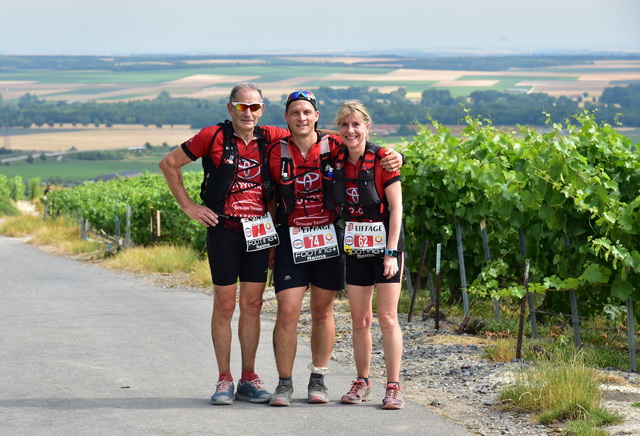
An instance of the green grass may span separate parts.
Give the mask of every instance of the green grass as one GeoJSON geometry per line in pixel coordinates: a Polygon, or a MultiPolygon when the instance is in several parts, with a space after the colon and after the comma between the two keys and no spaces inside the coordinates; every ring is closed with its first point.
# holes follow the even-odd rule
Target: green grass
{"type": "MultiPolygon", "coordinates": [[[[65,183],[71,182],[76,183],[88,180],[93,180],[99,176],[124,171],[134,171],[147,172],[156,174],[161,173],[157,165],[161,158],[156,156],[156,160],[150,160],[147,156],[144,160],[126,161],[43,161],[37,160],[32,163],[23,162],[6,165],[0,165],[0,173],[10,178],[20,174],[26,180],[40,176],[42,181],[54,180],[65,183]]],[[[201,166],[197,161],[184,167],[182,171],[201,171],[201,166]]]]}
{"type": "Polygon", "coordinates": [[[105,263],[107,267],[139,273],[152,273],[156,272],[165,273],[171,273],[179,271],[191,272],[196,264],[202,257],[192,249],[185,247],[179,247],[171,245],[159,245],[148,247],[135,247],[122,251],[105,263]]]}
{"type": "Polygon", "coordinates": [[[517,374],[515,383],[502,390],[498,396],[504,410],[533,412],[541,423],[548,424],[564,422],[570,434],[598,434],[591,432],[599,431],[600,426],[621,422],[623,417],[603,409],[600,405],[602,394],[600,387],[602,380],[597,371],[590,366],[582,352],[568,355],[554,355],[548,360],[540,360],[531,368],[517,374]]]}
{"type": "Polygon", "coordinates": [[[199,253],[188,247],[169,245],[158,245],[147,247],[134,247],[117,253],[106,261],[104,265],[110,268],[144,274],[155,273],[176,274],[180,276],[180,281],[190,285],[202,288],[211,288],[212,282],[208,260],[199,253]]]}
{"type": "Polygon", "coordinates": [[[79,227],[74,219],[69,217],[59,217],[53,220],[44,221],[41,216],[34,216],[20,215],[6,218],[0,225],[0,234],[13,237],[31,235],[33,243],[39,245],[48,245],[57,247],[61,252],[69,254],[94,253],[100,251],[104,245],[94,241],[88,241],[80,239],[79,227]]]}
{"type": "Polygon", "coordinates": [[[19,212],[11,200],[7,198],[0,196],[0,216],[14,215],[18,215],[20,213],[19,212]]]}

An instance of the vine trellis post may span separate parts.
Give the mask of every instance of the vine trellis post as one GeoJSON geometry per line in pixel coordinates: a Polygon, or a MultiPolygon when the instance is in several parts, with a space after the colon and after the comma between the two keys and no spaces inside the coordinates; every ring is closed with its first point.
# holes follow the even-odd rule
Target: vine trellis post
{"type": "Polygon", "coordinates": [[[435,301],[435,307],[436,311],[435,320],[435,325],[436,331],[439,331],[440,309],[440,301],[441,279],[440,265],[441,263],[441,245],[439,242],[436,247],[436,278],[435,301]]]}
{"type": "MultiPolygon", "coordinates": [[[[521,359],[522,355],[522,349],[524,326],[524,321],[526,309],[526,295],[520,299],[520,310],[518,330],[517,338],[516,355],[516,359],[521,359]]],[[[530,264],[530,259],[525,259],[524,273],[523,286],[528,289],[529,280],[530,264]]]]}
{"type": "MultiPolygon", "coordinates": [[[[538,334],[537,321],[535,313],[535,308],[534,295],[530,293],[527,293],[527,298],[529,306],[531,329],[532,327],[532,334],[533,338],[538,338],[538,334]]],[[[526,241],[524,232],[524,228],[519,228],[519,235],[520,249],[523,259],[526,255],[526,241]]],[[[529,271],[527,268],[527,282],[528,280],[528,275],[529,271]]]]}
{"type": "Polygon", "coordinates": [[[634,306],[633,299],[629,296],[626,301],[627,315],[628,346],[629,350],[630,365],[630,369],[635,372],[637,370],[636,361],[636,352],[635,327],[634,306]]]}
{"type": "MultiPolygon", "coordinates": [[[[429,241],[427,239],[424,244],[421,258],[416,280],[415,289],[411,296],[411,300],[409,312],[408,317],[408,322],[411,322],[415,305],[415,303],[420,287],[425,259],[427,255],[429,241]]],[[[433,297],[432,295],[431,301],[433,301],[433,297]]],[[[409,281],[411,279],[407,276],[409,281]]]]}
{"type": "Polygon", "coordinates": [[[462,230],[459,219],[456,216],[455,223],[455,227],[459,265],[462,295],[465,319],[459,329],[463,331],[470,318],[469,300],[468,298],[466,273],[464,257],[464,251],[462,241],[462,230]]]}
{"type": "MultiPolygon", "coordinates": [[[[574,342],[575,346],[579,348],[582,347],[581,341],[580,326],[579,314],[578,310],[576,290],[572,288],[573,289],[569,289],[570,301],[571,315],[572,323],[574,334],[574,342]]],[[[565,248],[570,246],[570,241],[568,236],[565,231],[563,234],[565,248]]]]}
{"type": "MultiPolygon", "coordinates": [[[[488,264],[492,260],[489,246],[488,241],[488,236],[486,228],[486,223],[485,219],[480,221],[480,226],[484,251],[485,259],[488,264]]],[[[495,320],[500,322],[500,310],[497,297],[492,297],[494,312],[495,320]]]]}

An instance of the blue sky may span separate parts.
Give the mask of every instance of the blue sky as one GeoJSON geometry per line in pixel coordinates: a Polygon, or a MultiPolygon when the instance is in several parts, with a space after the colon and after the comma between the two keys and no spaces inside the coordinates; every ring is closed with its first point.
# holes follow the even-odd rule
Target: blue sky
{"type": "Polygon", "coordinates": [[[120,55],[146,53],[221,54],[372,52],[392,54],[404,51],[434,51],[445,50],[538,53],[542,52],[599,51],[619,50],[640,52],[640,0],[492,0],[404,1],[373,0],[365,1],[328,0],[313,2],[282,0],[209,1],[193,0],[5,0],[0,8],[0,54],[39,54],[120,55]]]}

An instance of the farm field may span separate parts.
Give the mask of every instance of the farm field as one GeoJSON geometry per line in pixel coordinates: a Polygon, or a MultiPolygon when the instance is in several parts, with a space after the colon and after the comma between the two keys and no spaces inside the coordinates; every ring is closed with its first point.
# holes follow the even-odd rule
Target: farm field
{"type": "MultiPolygon", "coordinates": [[[[4,174],[10,178],[18,175],[26,180],[38,177],[44,182],[52,180],[66,184],[94,180],[99,177],[121,172],[152,173],[160,173],[158,166],[161,156],[157,156],[153,159],[113,161],[41,161],[36,159],[33,163],[24,162],[10,165],[0,165],[0,174],[4,174]]],[[[200,162],[195,162],[184,167],[182,171],[202,171],[200,162]]]]}
{"type": "MultiPolygon", "coordinates": [[[[17,72],[0,70],[0,97],[6,101],[14,101],[29,93],[49,101],[85,101],[110,102],[154,99],[165,90],[172,96],[207,99],[226,99],[231,86],[240,81],[250,80],[257,83],[271,102],[278,102],[291,90],[304,88],[366,86],[386,93],[404,87],[408,98],[418,100],[425,89],[447,89],[455,96],[465,96],[476,90],[489,90],[546,93],[550,95],[589,99],[598,97],[605,87],[630,83],[640,83],[640,60],[606,60],[558,67],[516,68],[500,71],[413,69],[378,64],[393,59],[385,58],[359,57],[281,56],[278,63],[261,59],[204,59],[188,61],[181,68],[130,70],[48,70],[28,69],[17,72]]],[[[92,151],[141,147],[147,144],[177,146],[197,132],[186,125],[163,126],[123,125],[103,126],[57,125],[39,127],[2,129],[2,147],[11,150],[38,153],[64,152],[69,150],[92,151]]],[[[124,171],[158,172],[157,160],[147,160],[58,162],[53,160],[15,163],[0,166],[0,174],[68,181],[91,180],[100,175],[124,171]]],[[[400,138],[385,136],[390,129],[373,125],[379,134],[373,141],[392,146],[400,138]]],[[[619,132],[640,144],[640,128],[621,128],[619,132]]]]}
{"type": "Polygon", "coordinates": [[[153,146],[161,145],[165,143],[171,146],[179,145],[198,132],[188,126],[165,126],[160,128],[153,126],[146,127],[141,125],[115,125],[111,127],[80,126],[62,125],[62,126],[22,129],[8,129],[4,131],[4,147],[13,150],[52,152],[57,151],[66,151],[72,148],[82,151],[118,149],[144,146],[147,142],[153,146]]]}
{"type": "Polygon", "coordinates": [[[0,91],[4,100],[15,100],[27,93],[52,101],[81,101],[92,100],[105,102],[152,99],[164,90],[176,97],[215,99],[226,98],[233,83],[250,80],[260,84],[266,98],[277,101],[292,90],[301,88],[367,86],[388,92],[404,86],[408,98],[419,99],[423,91],[430,88],[449,89],[454,96],[465,95],[475,90],[518,90],[522,92],[540,92],[555,96],[563,95],[572,98],[584,96],[598,97],[606,87],[618,84],[640,82],[640,60],[601,60],[588,64],[557,67],[522,68],[503,71],[440,70],[393,68],[388,65],[376,67],[377,58],[281,57],[282,64],[266,64],[258,58],[242,63],[236,60],[212,59],[210,63],[205,60],[198,61],[201,67],[131,71],[90,70],[86,71],[53,71],[31,70],[16,72],[0,71],[0,91]],[[296,64],[289,65],[284,62],[295,58],[296,64]]]}

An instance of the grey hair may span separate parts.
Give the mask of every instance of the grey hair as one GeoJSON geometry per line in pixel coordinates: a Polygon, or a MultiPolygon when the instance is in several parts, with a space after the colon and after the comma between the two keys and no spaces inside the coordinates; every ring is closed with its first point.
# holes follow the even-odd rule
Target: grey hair
{"type": "Polygon", "coordinates": [[[263,97],[262,91],[255,83],[251,82],[241,82],[236,84],[233,88],[230,93],[229,99],[229,103],[235,101],[236,96],[239,91],[245,89],[254,90],[258,92],[262,101],[263,97]]]}

